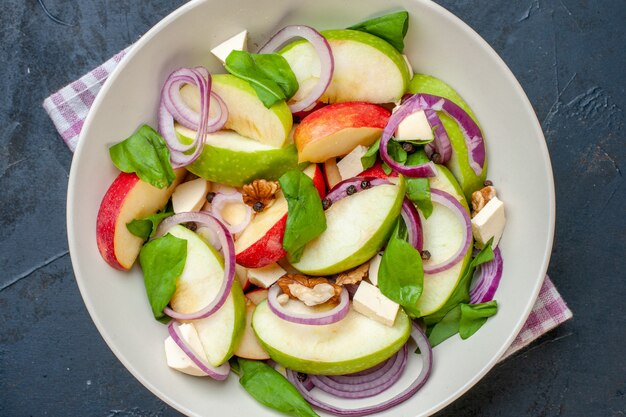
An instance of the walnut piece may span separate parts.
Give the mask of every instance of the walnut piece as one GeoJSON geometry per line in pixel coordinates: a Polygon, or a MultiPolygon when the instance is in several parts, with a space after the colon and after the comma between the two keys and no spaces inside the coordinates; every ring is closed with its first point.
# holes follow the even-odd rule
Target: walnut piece
{"type": "Polygon", "coordinates": [[[369,262],[367,262],[351,270],[343,272],[338,275],[336,280],[336,284],[341,286],[350,284],[354,284],[358,283],[364,279],[368,277],[369,269],[369,262]]]}
{"type": "Polygon", "coordinates": [[[300,300],[309,306],[318,305],[329,301],[337,304],[342,291],[342,287],[331,282],[325,278],[312,278],[298,274],[287,274],[278,280],[277,283],[283,292],[291,298],[300,300]]]}
{"type": "Polygon", "coordinates": [[[472,216],[475,216],[492,198],[496,196],[496,189],[492,186],[487,186],[473,193],[472,194],[472,204],[473,212],[472,216]]]}
{"type": "Polygon", "coordinates": [[[280,188],[278,181],[270,181],[263,179],[256,179],[252,183],[244,185],[242,189],[243,200],[245,204],[253,208],[256,212],[260,212],[271,205],[274,202],[276,193],[280,188]]]}

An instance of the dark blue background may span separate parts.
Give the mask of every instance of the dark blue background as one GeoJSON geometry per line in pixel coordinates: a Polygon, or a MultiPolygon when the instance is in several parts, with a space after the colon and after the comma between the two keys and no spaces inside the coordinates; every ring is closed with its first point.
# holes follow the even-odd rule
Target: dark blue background
{"type": "MultiPolygon", "coordinates": [[[[626,196],[622,168],[626,154],[625,133],[626,2],[622,0],[445,0],[439,2],[473,26],[503,57],[523,85],[543,126],[553,162],[557,196],[557,232],[549,273],[574,312],[575,318],[496,367],[479,383],[439,416],[624,416],[626,383],[625,315],[626,196]]],[[[75,25],[68,28],[47,18],[36,0],[4,0],[0,12],[0,355],[0,416],[84,415],[109,416],[169,416],[178,414],[141,386],[109,351],[87,314],[75,283],[68,254],[65,226],[65,199],[71,156],[41,106],[42,99],[136,40],[140,35],[183,2],[179,0],[132,1],[110,0],[76,1],[46,0],[47,6],[58,17],[75,25]]]]}

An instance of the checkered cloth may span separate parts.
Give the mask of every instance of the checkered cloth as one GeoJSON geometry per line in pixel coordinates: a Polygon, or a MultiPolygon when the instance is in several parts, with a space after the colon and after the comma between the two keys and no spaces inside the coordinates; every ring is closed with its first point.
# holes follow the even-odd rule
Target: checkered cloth
{"type": "MultiPolygon", "coordinates": [[[[97,94],[109,75],[121,60],[128,50],[127,48],[87,74],[53,94],[44,101],[43,106],[63,139],[71,151],[75,150],[84,121],[97,94]]],[[[550,279],[546,276],[537,300],[527,321],[519,334],[502,358],[504,359],[572,317],[572,313],[550,279]]]]}

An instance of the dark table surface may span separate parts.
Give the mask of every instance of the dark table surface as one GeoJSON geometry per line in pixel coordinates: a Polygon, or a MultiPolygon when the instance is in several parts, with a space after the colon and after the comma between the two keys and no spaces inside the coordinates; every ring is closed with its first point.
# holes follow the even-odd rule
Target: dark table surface
{"type": "MultiPolygon", "coordinates": [[[[442,0],[442,4],[477,30],[502,56],[524,87],[542,124],[552,157],[557,195],[556,237],[549,274],[575,314],[573,319],[499,365],[465,395],[438,415],[450,416],[624,416],[626,412],[626,322],[625,318],[626,194],[623,173],[626,154],[625,130],[626,4],[623,0],[442,0]]],[[[45,0],[51,13],[74,26],[63,26],[47,17],[37,0],[4,0],[0,18],[0,312],[0,416],[163,416],[178,415],[131,376],[104,343],[88,315],[75,283],[68,252],[65,224],[65,199],[71,156],[40,105],[45,97],[130,44],[183,1],[177,0],[132,1],[112,0],[73,1],[45,0]]]]}

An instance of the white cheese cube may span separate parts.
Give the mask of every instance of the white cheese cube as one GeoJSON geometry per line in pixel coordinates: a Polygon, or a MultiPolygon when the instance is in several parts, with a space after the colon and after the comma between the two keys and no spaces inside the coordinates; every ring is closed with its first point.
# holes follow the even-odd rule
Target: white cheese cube
{"type": "Polygon", "coordinates": [[[369,263],[368,280],[375,286],[379,285],[378,284],[378,273],[380,266],[382,258],[382,251],[373,257],[369,263]]]}
{"type": "Polygon", "coordinates": [[[195,211],[199,211],[206,201],[206,197],[210,189],[210,185],[206,180],[199,178],[194,180],[182,183],[178,185],[172,195],[172,201],[173,209],[176,214],[183,212],[195,211]]]}
{"type": "Polygon", "coordinates": [[[229,54],[234,50],[247,51],[247,30],[245,30],[225,41],[217,46],[211,50],[211,53],[219,59],[223,63],[224,63],[229,54]]]}
{"type": "Polygon", "coordinates": [[[495,248],[498,244],[503,232],[506,221],[504,209],[504,203],[496,197],[493,197],[471,220],[473,235],[478,245],[477,246],[481,248],[493,237],[492,247],[495,248]]]}
{"type": "MultiPolygon", "coordinates": [[[[195,376],[207,376],[187,355],[176,343],[170,335],[164,341],[166,358],[168,366],[183,373],[195,376]]],[[[194,325],[190,323],[184,323],[179,328],[182,338],[194,353],[201,359],[207,361],[206,356],[194,325]]]]}
{"type": "Polygon", "coordinates": [[[423,110],[421,110],[411,114],[401,121],[396,130],[394,138],[398,141],[415,140],[424,140],[433,139],[434,135],[431,127],[423,110]]]}
{"type": "Polygon", "coordinates": [[[258,286],[262,288],[268,288],[284,275],[287,273],[282,267],[275,263],[261,268],[252,268],[248,269],[248,280],[253,284],[258,286]]]}
{"type": "Polygon", "coordinates": [[[342,179],[343,180],[354,177],[360,174],[364,169],[362,164],[361,159],[364,156],[368,149],[368,147],[361,145],[359,145],[337,163],[337,168],[342,179]]]}
{"type": "Polygon", "coordinates": [[[362,280],[353,298],[353,306],[354,310],[372,319],[382,323],[388,326],[393,326],[399,309],[399,305],[382,294],[378,288],[362,280]]]}
{"type": "Polygon", "coordinates": [[[405,61],[407,68],[409,72],[409,79],[412,79],[414,75],[414,72],[411,64],[407,56],[403,54],[404,55],[402,55],[405,61]]]}

